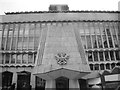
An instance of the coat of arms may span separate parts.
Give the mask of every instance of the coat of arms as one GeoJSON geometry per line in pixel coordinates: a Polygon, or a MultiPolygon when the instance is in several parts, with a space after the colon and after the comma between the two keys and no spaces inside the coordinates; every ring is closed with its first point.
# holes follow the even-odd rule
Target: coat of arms
{"type": "Polygon", "coordinates": [[[55,60],[56,59],[58,64],[63,65],[67,64],[67,59],[68,61],[69,57],[66,53],[59,53],[55,56],[55,60]]]}

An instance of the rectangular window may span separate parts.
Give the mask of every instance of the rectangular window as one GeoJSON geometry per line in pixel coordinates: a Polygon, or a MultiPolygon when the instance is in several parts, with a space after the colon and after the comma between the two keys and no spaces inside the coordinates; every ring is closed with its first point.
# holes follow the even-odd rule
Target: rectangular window
{"type": "Polygon", "coordinates": [[[11,48],[12,47],[11,49],[13,50],[17,49],[16,48],[17,37],[13,37],[12,44],[11,48]]]}
{"type": "Polygon", "coordinates": [[[116,35],[113,35],[113,37],[114,43],[116,48],[118,48],[118,43],[116,35]]]}
{"type": "Polygon", "coordinates": [[[23,58],[22,63],[25,64],[28,62],[28,54],[23,54],[23,58]]]}
{"type": "Polygon", "coordinates": [[[8,30],[8,25],[3,25],[5,26],[4,30],[4,34],[2,35],[7,36],[8,30]]]}
{"type": "Polygon", "coordinates": [[[108,48],[108,45],[106,35],[102,35],[103,37],[103,41],[105,49],[106,48],[108,48]]]}
{"type": "Polygon", "coordinates": [[[25,24],[25,27],[24,36],[28,36],[29,34],[29,24],[25,24]]]}
{"type": "Polygon", "coordinates": [[[93,53],[94,59],[94,61],[98,61],[98,52],[94,51],[93,53]]]}
{"type": "Polygon", "coordinates": [[[104,61],[104,58],[102,50],[100,53],[99,51],[99,55],[100,61],[104,61]]]}
{"type": "Polygon", "coordinates": [[[103,48],[101,35],[97,35],[98,43],[99,48],[103,48]]]}
{"type": "Polygon", "coordinates": [[[11,37],[8,37],[7,40],[7,48],[5,49],[10,50],[11,42],[11,37]]]}
{"type": "Polygon", "coordinates": [[[29,33],[30,36],[34,36],[35,26],[35,24],[30,24],[29,33]]]}
{"type": "Polygon", "coordinates": [[[29,65],[31,63],[33,63],[33,58],[34,60],[33,55],[34,54],[28,54],[28,61],[29,65]]]}
{"type": "Polygon", "coordinates": [[[23,37],[23,49],[26,50],[28,49],[28,37],[23,37]]]}
{"type": "Polygon", "coordinates": [[[18,37],[18,49],[17,47],[18,51],[20,49],[22,49],[22,37],[18,37]]]}
{"type": "Polygon", "coordinates": [[[16,63],[19,64],[21,63],[22,59],[22,54],[18,54],[17,56],[17,60],[16,63]]]}
{"type": "MultiPolygon", "coordinates": [[[[33,50],[34,48],[34,37],[29,37],[29,50],[33,50]]],[[[40,43],[38,42],[40,41],[36,42],[36,43],[40,43]]]]}
{"type": "Polygon", "coordinates": [[[93,48],[97,48],[97,43],[96,36],[94,35],[92,35],[93,47],[93,48]]]}
{"type": "Polygon", "coordinates": [[[93,59],[92,52],[89,52],[87,53],[88,57],[88,61],[93,61],[93,59]]]}
{"type": "Polygon", "coordinates": [[[116,60],[120,60],[120,51],[115,51],[116,56],[116,60]]]}
{"type": "Polygon", "coordinates": [[[108,51],[106,51],[104,52],[105,56],[105,60],[108,61],[110,60],[109,57],[108,51]]]}
{"type": "Polygon", "coordinates": [[[16,54],[12,54],[11,57],[11,64],[14,64],[16,60],[16,54]]]}
{"type": "Polygon", "coordinates": [[[114,56],[114,52],[112,51],[110,51],[110,54],[111,60],[115,60],[114,56]]]}
{"type": "Polygon", "coordinates": [[[5,64],[9,64],[10,60],[10,54],[6,54],[5,57],[5,64]]]}

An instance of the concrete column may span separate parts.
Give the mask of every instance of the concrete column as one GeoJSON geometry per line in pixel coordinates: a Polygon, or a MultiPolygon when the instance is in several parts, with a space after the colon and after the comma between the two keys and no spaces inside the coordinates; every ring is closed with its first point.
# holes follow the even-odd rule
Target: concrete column
{"type": "Polygon", "coordinates": [[[13,73],[12,84],[15,83],[15,88],[17,88],[17,73],[15,72],[13,73]]]}
{"type": "Polygon", "coordinates": [[[55,80],[51,79],[53,80],[46,80],[46,85],[45,86],[46,90],[48,89],[46,88],[54,88],[52,89],[56,88],[55,80]]]}
{"type": "Polygon", "coordinates": [[[34,90],[35,88],[35,75],[31,74],[31,77],[30,84],[34,90]]]}
{"type": "Polygon", "coordinates": [[[69,86],[70,90],[71,88],[80,90],[80,88],[79,83],[77,79],[73,80],[74,79],[70,79],[69,82],[69,86]]]}

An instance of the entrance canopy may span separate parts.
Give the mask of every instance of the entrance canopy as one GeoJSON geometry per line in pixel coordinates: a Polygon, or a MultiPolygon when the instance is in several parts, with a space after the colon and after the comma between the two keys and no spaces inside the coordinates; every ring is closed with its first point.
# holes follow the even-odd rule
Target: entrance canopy
{"type": "Polygon", "coordinates": [[[89,72],[82,72],[68,69],[63,68],[59,68],[61,69],[58,69],[50,71],[43,73],[38,73],[34,74],[34,75],[44,79],[46,80],[51,79],[55,79],[62,76],[65,77],[66,77],[70,79],[77,79],[83,77],[85,75],[91,73],[89,72]]]}

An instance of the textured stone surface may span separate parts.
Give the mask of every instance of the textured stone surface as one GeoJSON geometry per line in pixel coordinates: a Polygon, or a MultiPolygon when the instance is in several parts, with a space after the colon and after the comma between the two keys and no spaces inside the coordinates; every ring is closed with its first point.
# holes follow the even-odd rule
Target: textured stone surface
{"type": "Polygon", "coordinates": [[[54,24],[46,26],[46,29],[48,29],[45,35],[47,35],[43,37],[46,37],[46,40],[43,41],[45,46],[38,46],[40,47],[44,47],[44,50],[40,53],[38,53],[38,57],[39,55],[40,57],[41,53],[43,58],[39,58],[39,56],[37,60],[37,61],[41,60],[41,64],[35,69],[37,71],[35,72],[36,74],[39,73],[48,72],[54,70],[52,69],[56,70],[62,68],[68,69],[71,70],[86,72],[89,72],[90,70],[88,64],[83,63],[83,61],[87,62],[86,57],[85,59],[84,49],[80,47],[82,47],[81,38],[78,37],[80,37],[79,35],[81,34],[75,34],[75,32],[78,33],[80,32],[76,32],[75,29],[78,29],[78,24],[66,23],[60,24],[62,23],[56,24],[54,22],[54,24]],[[67,56],[69,56],[69,60],[68,58],[67,63],[66,65],[58,65],[57,61],[55,57],[58,53],[66,53],[67,56]],[[80,49],[82,50],[79,50],[80,49]],[[81,56],[82,55],[84,56],[81,56]]]}

